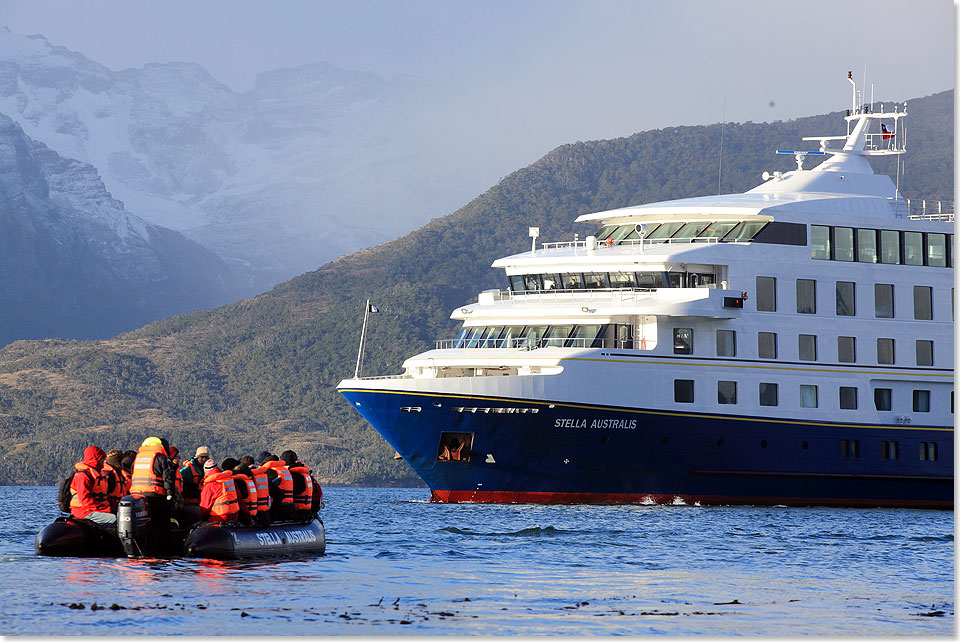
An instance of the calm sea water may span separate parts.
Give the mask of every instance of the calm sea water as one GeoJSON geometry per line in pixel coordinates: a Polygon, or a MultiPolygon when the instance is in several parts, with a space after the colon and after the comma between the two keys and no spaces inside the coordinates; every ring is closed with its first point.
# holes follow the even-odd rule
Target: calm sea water
{"type": "Polygon", "coordinates": [[[35,533],[57,516],[54,488],[1,488],[0,575],[4,578],[0,608],[0,634],[375,635],[705,634],[718,635],[952,635],[954,630],[954,517],[945,511],[741,507],[625,506],[442,505],[428,503],[426,489],[326,489],[323,512],[328,544],[325,557],[278,561],[224,562],[190,559],[156,561],[41,558],[32,551],[35,533]],[[92,603],[124,609],[91,610],[92,603]]]}

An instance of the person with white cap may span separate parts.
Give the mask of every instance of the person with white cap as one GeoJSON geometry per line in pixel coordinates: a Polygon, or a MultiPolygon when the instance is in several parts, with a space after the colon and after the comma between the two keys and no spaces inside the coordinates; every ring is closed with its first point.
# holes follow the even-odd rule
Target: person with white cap
{"type": "Polygon", "coordinates": [[[191,459],[187,460],[181,467],[180,471],[183,482],[183,496],[185,505],[199,505],[202,481],[204,477],[204,465],[207,461],[211,460],[209,447],[205,446],[201,446],[196,449],[195,456],[191,459]]]}

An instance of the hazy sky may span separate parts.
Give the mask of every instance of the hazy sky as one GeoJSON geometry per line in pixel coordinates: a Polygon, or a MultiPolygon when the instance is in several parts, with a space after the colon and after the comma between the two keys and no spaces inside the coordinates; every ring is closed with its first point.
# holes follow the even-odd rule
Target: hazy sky
{"type": "Polygon", "coordinates": [[[762,0],[391,0],[306,1],[194,0],[72,2],[67,0],[0,0],[0,23],[21,34],[39,34],[116,70],[151,62],[188,61],[204,65],[214,77],[240,92],[252,87],[257,72],[323,60],[348,69],[372,71],[386,78],[409,72],[474,92],[480,104],[514,121],[528,138],[527,163],[563,142],[630,135],[637,131],[668,126],[719,122],[724,113],[727,121],[786,119],[846,108],[851,100],[846,71],[875,84],[877,99],[904,100],[954,87],[954,6],[952,0],[913,0],[907,3],[882,0],[819,0],[779,3],[762,0]]]}

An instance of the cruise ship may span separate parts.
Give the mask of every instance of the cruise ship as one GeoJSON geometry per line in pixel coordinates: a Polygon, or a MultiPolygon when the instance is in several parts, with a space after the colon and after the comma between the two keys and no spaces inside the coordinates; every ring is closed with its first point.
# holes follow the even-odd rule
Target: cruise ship
{"type": "Polygon", "coordinates": [[[845,134],[804,138],[815,151],[776,150],[796,157],[796,170],[763,174],[763,183],[744,193],[681,199],[584,214],[575,219],[597,230],[583,239],[538,244],[534,227],[531,251],[496,259],[492,266],[504,269],[504,288],[479,292],[476,302],[457,308],[450,317],[463,323],[458,336],[404,361],[402,375],[360,377],[342,380],[337,389],[429,486],[432,500],[443,502],[643,503],[953,508],[953,206],[904,200],[891,177],[873,172],[868,157],[904,154],[906,103],[886,111],[864,102],[849,74],[853,97],[845,134]]]}

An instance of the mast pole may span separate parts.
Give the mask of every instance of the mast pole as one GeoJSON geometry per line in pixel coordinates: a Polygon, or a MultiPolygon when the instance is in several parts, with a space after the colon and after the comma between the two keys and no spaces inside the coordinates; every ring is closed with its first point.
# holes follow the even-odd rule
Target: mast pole
{"type": "Polygon", "coordinates": [[[365,340],[365,336],[370,306],[369,298],[366,301],[363,321],[356,365],[355,372],[355,378],[359,380],[362,366],[362,358],[365,340]]]}

